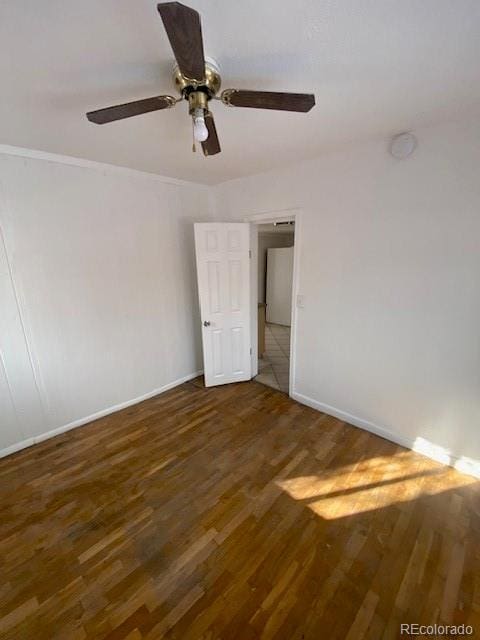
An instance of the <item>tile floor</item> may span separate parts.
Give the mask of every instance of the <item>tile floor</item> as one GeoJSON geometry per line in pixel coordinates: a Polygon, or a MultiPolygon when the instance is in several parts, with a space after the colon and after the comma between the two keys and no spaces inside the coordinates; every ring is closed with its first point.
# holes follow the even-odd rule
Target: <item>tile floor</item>
{"type": "Polygon", "coordinates": [[[290,349],[290,327],[273,324],[266,324],[265,333],[265,342],[266,350],[262,358],[259,358],[258,365],[258,374],[255,380],[273,388],[278,389],[288,394],[289,388],[289,371],[290,349]]]}

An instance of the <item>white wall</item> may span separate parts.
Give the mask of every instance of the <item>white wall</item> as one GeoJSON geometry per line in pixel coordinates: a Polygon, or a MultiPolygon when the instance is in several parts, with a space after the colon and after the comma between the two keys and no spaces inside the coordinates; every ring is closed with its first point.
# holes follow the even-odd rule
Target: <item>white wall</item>
{"type": "Polygon", "coordinates": [[[202,369],[192,222],[210,219],[210,200],[208,187],[171,181],[135,172],[99,166],[76,166],[57,162],[0,154],[0,274],[0,450],[5,451],[45,434],[161,388],[202,369]]]}
{"type": "Polygon", "coordinates": [[[294,233],[276,232],[278,233],[264,233],[259,230],[258,237],[258,302],[266,302],[265,292],[266,278],[267,254],[267,250],[270,248],[281,247],[291,247],[294,243],[294,233]]]}
{"type": "Polygon", "coordinates": [[[419,146],[412,158],[400,162],[388,155],[386,140],[377,141],[282,170],[224,183],[216,188],[216,207],[236,220],[252,214],[296,208],[303,209],[300,251],[299,293],[304,294],[305,304],[298,314],[295,391],[303,400],[409,445],[423,441],[437,445],[454,456],[480,458],[480,121],[432,127],[417,131],[419,146]]]}

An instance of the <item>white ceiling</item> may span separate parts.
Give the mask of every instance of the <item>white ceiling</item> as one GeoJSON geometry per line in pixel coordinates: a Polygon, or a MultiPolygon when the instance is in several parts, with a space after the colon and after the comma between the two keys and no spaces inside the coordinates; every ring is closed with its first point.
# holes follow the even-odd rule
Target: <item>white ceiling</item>
{"type": "Polygon", "coordinates": [[[420,125],[480,114],[480,0],[298,0],[294,3],[278,0],[185,0],[201,13],[206,53],[222,65],[223,87],[314,92],[318,105],[308,114],[228,108],[217,102],[213,106],[223,153],[209,158],[191,152],[191,128],[185,105],[102,126],[89,123],[83,114],[88,110],[173,91],[171,83],[172,54],[153,0],[0,0],[0,143],[26,147],[116,164],[165,175],[211,184],[303,160],[353,141],[414,129],[420,125]]]}

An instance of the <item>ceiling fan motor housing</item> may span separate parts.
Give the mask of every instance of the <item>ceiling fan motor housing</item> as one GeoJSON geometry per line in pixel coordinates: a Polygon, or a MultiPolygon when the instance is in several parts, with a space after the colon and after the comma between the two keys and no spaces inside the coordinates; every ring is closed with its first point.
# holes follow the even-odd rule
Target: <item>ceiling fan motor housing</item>
{"type": "Polygon", "coordinates": [[[206,58],[205,63],[205,69],[204,78],[198,79],[190,79],[182,74],[177,64],[174,66],[173,81],[176,88],[181,95],[190,102],[190,93],[199,92],[205,94],[207,101],[216,95],[220,89],[221,85],[221,77],[219,72],[219,68],[215,61],[210,58],[206,58]]]}
{"type": "Polygon", "coordinates": [[[198,89],[193,91],[188,94],[189,110],[190,115],[194,115],[200,108],[203,112],[208,111],[208,98],[206,93],[198,89]]]}

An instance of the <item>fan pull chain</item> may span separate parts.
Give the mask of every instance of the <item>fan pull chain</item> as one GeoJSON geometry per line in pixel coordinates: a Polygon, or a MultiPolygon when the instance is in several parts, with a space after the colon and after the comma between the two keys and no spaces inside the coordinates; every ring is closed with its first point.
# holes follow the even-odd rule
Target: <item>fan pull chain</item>
{"type": "Polygon", "coordinates": [[[192,152],[196,152],[195,138],[194,135],[194,121],[192,116],[192,138],[193,142],[192,147],[192,152]]]}

